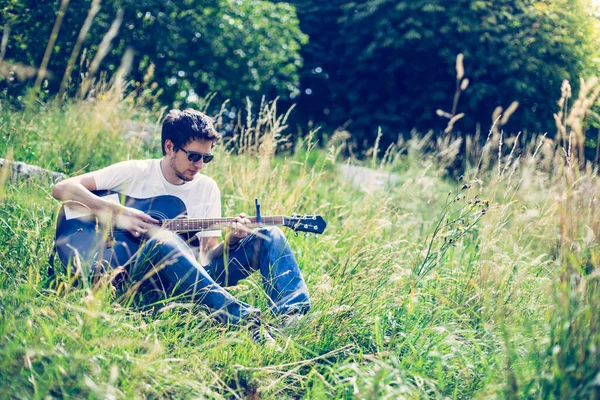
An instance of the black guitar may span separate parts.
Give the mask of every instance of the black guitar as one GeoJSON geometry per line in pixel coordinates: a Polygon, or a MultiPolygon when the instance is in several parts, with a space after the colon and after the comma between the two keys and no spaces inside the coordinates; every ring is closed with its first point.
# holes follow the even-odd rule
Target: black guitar
{"type": "MultiPolygon", "coordinates": [[[[64,266],[101,263],[107,264],[113,267],[125,266],[136,254],[142,241],[125,230],[103,224],[90,213],[63,204],[58,216],[55,241],[56,254],[64,266]]],[[[187,211],[184,202],[175,196],[166,195],[143,199],[132,198],[116,192],[106,191],[95,191],[94,194],[114,202],[143,211],[159,221],[160,228],[175,232],[187,240],[193,239],[195,233],[207,230],[217,230],[226,228],[235,222],[235,218],[191,219],[187,218],[187,211]]],[[[297,232],[322,234],[327,224],[322,217],[317,215],[291,216],[260,216],[260,210],[257,203],[257,217],[248,217],[254,226],[285,226],[297,232]]]]}

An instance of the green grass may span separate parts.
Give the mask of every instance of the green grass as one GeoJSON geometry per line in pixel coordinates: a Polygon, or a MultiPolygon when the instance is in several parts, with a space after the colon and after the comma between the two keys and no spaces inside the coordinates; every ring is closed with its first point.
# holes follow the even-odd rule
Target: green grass
{"type": "MultiPolygon", "coordinates": [[[[399,174],[399,184],[374,193],[364,193],[339,178],[336,167],[344,163],[335,148],[316,149],[310,137],[297,143],[294,150],[275,157],[269,143],[279,140],[264,123],[259,131],[264,141],[231,152],[223,145],[216,149],[217,159],[204,172],[220,183],[224,214],[253,213],[253,198],[260,197],[263,214],[321,213],[328,222],[327,231],[319,239],[288,236],[312,295],[313,309],[296,327],[276,331],[280,352],[253,344],[242,330],[217,325],[190,304],[171,303],[147,308],[122,305],[109,285],[74,281],[63,273],[49,281],[46,264],[51,249],[58,203],[50,197],[48,181],[2,182],[0,194],[0,380],[3,398],[85,397],[220,398],[597,398],[600,388],[600,341],[598,265],[598,180],[593,171],[580,173],[556,165],[551,170],[524,157],[511,179],[491,169],[472,181],[473,173],[467,173],[462,182],[447,176],[439,158],[422,153],[411,140],[384,166],[399,174]]],[[[54,104],[0,114],[2,135],[7,139],[0,144],[0,155],[71,174],[102,167],[123,159],[161,155],[157,139],[147,144],[122,139],[119,124],[131,115],[154,124],[159,117],[125,102],[112,103],[109,97],[93,103],[54,104]]],[[[235,293],[250,303],[267,306],[258,278],[252,277],[235,293]]]]}

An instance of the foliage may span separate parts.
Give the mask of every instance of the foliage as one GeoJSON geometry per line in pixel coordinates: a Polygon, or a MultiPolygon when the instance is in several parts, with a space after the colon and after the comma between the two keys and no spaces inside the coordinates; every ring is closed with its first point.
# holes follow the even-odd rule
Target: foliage
{"type": "MultiPolygon", "coordinates": [[[[161,99],[164,104],[178,104],[196,100],[212,92],[218,93],[217,101],[228,99],[240,102],[247,96],[258,99],[265,94],[286,97],[298,91],[298,70],[302,64],[298,49],[305,41],[305,36],[299,30],[294,8],[286,4],[274,4],[267,1],[249,0],[164,1],[159,0],[107,0],[100,3],[100,9],[84,42],[81,56],[77,56],[70,76],[72,92],[78,88],[111,24],[122,10],[122,20],[118,33],[112,41],[111,50],[102,63],[98,76],[104,71],[111,75],[116,71],[127,48],[133,49],[134,53],[131,70],[135,90],[152,76],[162,90],[161,99]]],[[[1,0],[0,5],[0,25],[9,27],[10,34],[5,59],[35,67],[40,66],[60,2],[53,0],[1,0]]],[[[56,93],[91,5],[92,1],[70,1],[51,56],[49,67],[53,77],[49,82],[49,94],[56,93]]],[[[22,87],[11,85],[8,90],[11,95],[19,94],[22,87]]]]}
{"type": "Polygon", "coordinates": [[[506,107],[516,100],[521,105],[511,118],[507,131],[554,132],[553,115],[558,109],[557,102],[560,97],[560,85],[566,78],[576,85],[580,77],[598,73],[598,21],[589,15],[589,1],[480,0],[440,1],[406,1],[384,0],[322,2],[311,0],[296,0],[302,30],[310,36],[310,43],[302,49],[305,64],[301,80],[304,88],[312,90],[309,96],[305,91],[298,107],[317,121],[323,121],[333,128],[349,123],[348,128],[359,143],[372,143],[380,125],[384,133],[383,144],[395,142],[398,134],[407,134],[412,129],[441,131],[446,123],[435,114],[437,109],[448,109],[455,90],[455,59],[457,54],[464,53],[465,77],[471,81],[457,108],[466,116],[455,125],[459,131],[474,133],[477,121],[485,132],[491,124],[493,111],[498,106],[506,107]]]}
{"type": "MultiPolygon", "coordinates": [[[[590,0],[504,0],[416,1],[370,0],[362,2],[343,0],[320,2],[314,0],[272,1],[246,0],[163,1],[155,0],[103,0],[84,41],[78,41],[93,1],[70,1],[49,60],[51,77],[45,90],[49,96],[57,92],[67,68],[70,94],[75,94],[84,78],[110,79],[122,63],[128,64],[127,49],[132,49],[130,90],[139,91],[150,88],[160,93],[160,104],[182,106],[192,101],[204,107],[204,96],[214,92],[213,106],[230,98],[232,105],[227,111],[238,111],[247,95],[254,102],[279,96],[286,106],[298,100],[297,111],[289,122],[303,125],[307,119],[332,129],[345,125],[359,147],[368,148],[382,127],[381,148],[397,141],[399,133],[406,138],[411,130],[441,132],[447,122],[435,114],[438,109],[448,110],[455,89],[455,57],[462,53],[468,82],[456,106],[465,116],[453,126],[456,132],[487,131],[497,107],[506,108],[516,100],[519,105],[503,130],[556,133],[553,116],[558,110],[561,82],[567,78],[577,94],[579,78],[598,73],[598,19],[590,16],[590,0]],[[120,21],[118,32],[110,43],[101,44],[114,20],[120,21]],[[95,72],[91,62],[102,50],[110,49],[95,72]]],[[[26,83],[0,82],[5,94],[14,99],[35,77],[35,70],[25,68],[40,66],[60,3],[56,0],[0,0],[0,23],[9,37],[4,59],[30,79],[26,83]]],[[[594,158],[595,137],[589,137],[587,154],[594,158]]],[[[227,112],[228,119],[236,119],[235,112],[227,112]]]]}

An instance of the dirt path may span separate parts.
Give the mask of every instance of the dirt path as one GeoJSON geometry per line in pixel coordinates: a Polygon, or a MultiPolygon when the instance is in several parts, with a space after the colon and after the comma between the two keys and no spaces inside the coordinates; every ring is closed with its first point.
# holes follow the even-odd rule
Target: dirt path
{"type": "Polygon", "coordinates": [[[396,184],[399,182],[399,176],[393,173],[384,171],[380,171],[365,167],[348,164],[344,164],[339,168],[341,176],[352,183],[355,186],[366,192],[372,192],[385,189],[388,186],[396,184]]]}

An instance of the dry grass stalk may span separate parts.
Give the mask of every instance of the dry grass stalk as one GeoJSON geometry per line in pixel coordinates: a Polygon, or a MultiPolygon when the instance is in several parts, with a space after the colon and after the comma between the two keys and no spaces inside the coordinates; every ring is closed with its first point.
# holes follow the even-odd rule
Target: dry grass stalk
{"type": "Polygon", "coordinates": [[[122,58],[120,65],[112,79],[110,85],[113,89],[117,98],[122,99],[126,85],[125,79],[130,72],[133,61],[134,56],[134,52],[132,48],[127,48],[122,58]]]}
{"type": "Polygon", "coordinates": [[[0,65],[2,64],[5,55],[8,42],[8,39],[10,35],[10,24],[6,23],[4,27],[2,38],[2,40],[0,44],[0,65]]]}
{"type": "Polygon", "coordinates": [[[437,115],[449,119],[447,126],[443,133],[450,134],[453,130],[456,122],[464,117],[464,113],[457,114],[458,103],[461,93],[467,89],[470,81],[464,77],[465,72],[463,63],[464,57],[462,53],[458,53],[456,60],[456,87],[451,110],[449,113],[440,109],[436,110],[437,115]]]}
{"type": "Polygon", "coordinates": [[[83,25],[79,33],[67,64],[60,86],[58,97],[62,97],[66,89],[66,87],[70,79],[70,74],[78,56],[82,45],[87,35],[95,17],[100,9],[101,0],[93,0],[83,25]]]}
{"type": "Polygon", "coordinates": [[[47,66],[48,66],[52,50],[56,41],[64,16],[70,0],[62,0],[60,8],[48,42],[46,48],[42,61],[41,65],[38,71],[36,80],[34,84],[34,93],[38,92],[41,86],[42,81],[46,75],[47,66]]]}
{"type": "Polygon", "coordinates": [[[573,104],[570,111],[568,107],[571,96],[571,87],[568,81],[564,80],[561,90],[561,98],[559,101],[560,111],[554,117],[557,128],[557,135],[558,145],[565,149],[565,158],[567,163],[571,165],[579,164],[585,158],[584,151],[586,136],[586,131],[590,117],[599,118],[591,109],[600,96],[600,85],[597,77],[592,77],[587,80],[581,79],[578,97],[573,104]]]}
{"type": "Polygon", "coordinates": [[[0,168],[0,204],[4,200],[5,194],[5,185],[10,177],[11,171],[11,163],[13,160],[13,149],[9,147],[6,157],[7,162],[4,163],[0,168]]]}
{"type": "Polygon", "coordinates": [[[278,145],[286,141],[282,133],[287,127],[287,121],[294,106],[290,107],[285,114],[277,115],[277,104],[278,98],[268,103],[263,96],[260,104],[257,117],[253,119],[253,103],[247,98],[246,113],[246,119],[245,123],[241,123],[241,114],[238,112],[238,121],[234,131],[234,135],[230,142],[231,146],[237,149],[238,154],[255,155],[269,159],[273,157],[278,145]]]}
{"type": "Polygon", "coordinates": [[[81,99],[87,95],[93,80],[99,68],[102,61],[109,51],[111,47],[112,40],[117,36],[123,19],[123,10],[119,9],[117,15],[106,34],[104,36],[98,48],[98,50],[87,72],[87,76],[81,85],[79,95],[81,99]]]}
{"type": "Polygon", "coordinates": [[[374,146],[372,149],[372,157],[371,166],[372,168],[376,168],[377,161],[378,159],[379,148],[379,144],[382,134],[382,132],[381,127],[378,127],[378,133],[375,142],[374,146]]]}

